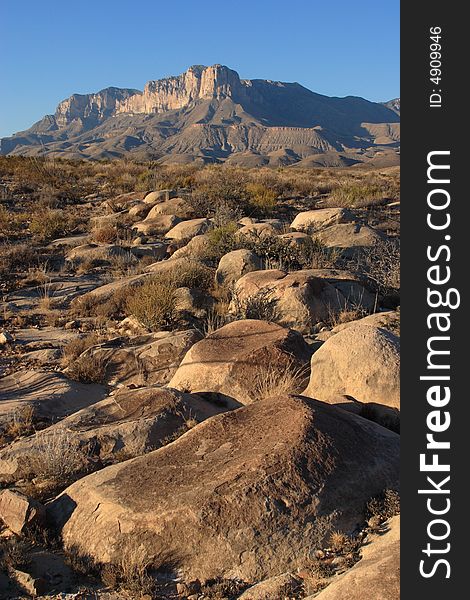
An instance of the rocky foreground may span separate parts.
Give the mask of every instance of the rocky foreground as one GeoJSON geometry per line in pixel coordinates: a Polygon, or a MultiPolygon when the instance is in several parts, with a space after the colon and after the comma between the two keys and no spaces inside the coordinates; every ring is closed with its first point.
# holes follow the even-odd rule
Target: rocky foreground
{"type": "Polygon", "coordinates": [[[118,195],[110,212],[91,199],[88,207],[92,230],[46,241],[41,248],[60,262],[43,281],[9,287],[2,304],[0,402],[0,520],[0,598],[161,598],[267,600],[314,598],[321,600],[393,600],[399,597],[399,308],[396,256],[398,203],[387,201],[371,209],[326,205],[318,200],[302,206],[292,201],[266,215],[203,213],[184,188],[118,195]],[[114,236],[122,222],[127,223],[127,237],[114,236]]]}

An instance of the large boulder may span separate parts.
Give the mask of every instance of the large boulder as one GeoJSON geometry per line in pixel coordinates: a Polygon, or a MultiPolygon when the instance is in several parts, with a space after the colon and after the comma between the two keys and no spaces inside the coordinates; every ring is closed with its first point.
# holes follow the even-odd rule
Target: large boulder
{"type": "Polygon", "coordinates": [[[355,220],[355,216],[349,210],[342,208],[325,208],[323,209],[317,209],[301,212],[296,216],[290,227],[296,231],[313,232],[318,231],[332,225],[340,223],[347,223],[355,220]]]}
{"type": "Polygon", "coordinates": [[[331,226],[315,234],[316,238],[321,241],[324,246],[340,251],[342,255],[349,258],[362,249],[373,246],[386,238],[385,234],[367,225],[356,223],[344,223],[331,226]]]}
{"type": "Polygon", "coordinates": [[[148,217],[144,220],[134,224],[133,227],[137,232],[146,235],[164,235],[180,222],[180,218],[174,215],[161,214],[153,216],[152,218],[148,217]]]}
{"type": "Polygon", "coordinates": [[[38,502],[14,490],[5,489],[0,492],[0,521],[3,521],[8,528],[14,533],[18,535],[25,533],[27,529],[39,525],[43,525],[45,517],[45,511],[43,506],[38,502]]]}
{"type": "MultiPolygon", "coordinates": [[[[35,472],[40,455],[46,456],[56,448],[67,448],[67,453],[75,452],[86,460],[95,462],[97,458],[103,461],[134,457],[144,454],[161,446],[182,434],[195,424],[209,417],[232,408],[237,404],[223,404],[168,388],[151,386],[133,389],[122,388],[105,399],[77,412],[58,423],[27,438],[21,439],[0,450],[0,482],[7,483],[39,474],[35,472]]],[[[83,469],[83,463],[77,460],[77,470],[83,469]]],[[[0,495],[0,510],[3,504],[0,495]]]]}
{"type": "Polygon", "coordinates": [[[175,197],[159,203],[152,207],[147,216],[149,220],[154,218],[158,215],[175,215],[182,219],[190,219],[193,215],[193,210],[190,204],[184,199],[175,197]]]}
{"type": "Polygon", "coordinates": [[[175,373],[181,361],[190,347],[203,337],[197,330],[191,330],[170,332],[164,331],[142,336],[133,337],[129,339],[119,338],[90,347],[81,355],[92,357],[105,366],[107,381],[128,385],[140,385],[167,384],[175,373]]]}
{"type": "Polygon", "coordinates": [[[58,373],[34,371],[32,370],[10,375],[0,379],[0,422],[7,421],[17,413],[31,408],[36,418],[51,419],[58,419],[100,400],[106,395],[104,386],[96,384],[86,384],[73,381],[58,373]]]}
{"type": "Polygon", "coordinates": [[[166,233],[165,237],[174,240],[183,240],[190,239],[195,236],[203,234],[209,229],[211,222],[205,218],[199,218],[197,219],[192,219],[180,222],[174,226],[171,230],[166,233]]]}
{"type": "Polygon", "coordinates": [[[350,531],[363,522],[363,509],[368,499],[386,488],[396,488],[399,476],[399,436],[361,418],[320,402],[299,397],[283,396],[262,401],[213,417],[198,425],[172,443],[151,453],[104,469],[81,479],[69,487],[48,506],[48,516],[61,532],[64,545],[103,563],[119,561],[127,548],[139,547],[157,567],[176,568],[185,580],[205,580],[218,577],[257,581],[295,569],[300,557],[308,557],[312,550],[312,539],[320,543],[325,533],[325,519],[332,527],[350,531]]]}
{"type": "Polygon", "coordinates": [[[305,600],[352,600],[394,600],[400,599],[400,517],[397,516],[390,520],[387,532],[379,536],[374,536],[370,543],[362,549],[362,559],[348,571],[332,580],[331,584],[319,594],[306,598],[305,600]]]}
{"type": "Polygon", "coordinates": [[[213,246],[207,234],[201,234],[193,237],[183,246],[175,250],[170,259],[175,260],[181,258],[189,258],[203,260],[213,255],[213,246]]]}
{"type": "Polygon", "coordinates": [[[277,600],[294,597],[296,593],[300,591],[302,586],[302,580],[291,573],[283,573],[283,574],[272,577],[250,587],[237,599],[240,600],[277,600]]]}
{"type": "Polygon", "coordinates": [[[175,374],[169,383],[171,387],[192,392],[218,392],[245,404],[252,402],[256,397],[256,383],[264,372],[270,373],[274,368],[279,371],[290,368],[294,371],[306,367],[310,359],[311,353],[310,348],[299,333],[274,324],[259,320],[242,320],[225,325],[196,344],[188,351],[175,374]]]}
{"type": "Polygon", "coordinates": [[[216,274],[216,280],[218,284],[231,286],[239,279],[248,272],[260,270],[262,267],[261,260],[256,254],[249,250],[245,249],[240,249],[229,252],[220,259],[216,274]]]}
{"type": "Polygon", "coordinates": [[[400,339],[388,330],[360,323],[354,323],[329,338],[312,356],[310,382],[303,394],[327,402],[336,402],[338,396],[348,396],[362,403],[374,403],[397,409],[400,405],[400,339]]]}
{"type": "Polygon", "coordinates": [[[290,327],[304,333],[310,333],[317,323],[327,321],[343,310],[350,308],[353,303],[359,303],[364,307],[370,309],[373,305],[374,299],[353,276],[345,274],[341,277],[328,277],[329,273],[324,273],[320,270],[302,270],[288,273],[278,270],[250,271],[235,283],[235,299],[231,305],[231,311],[237,311],[240,305],[244,306],[254,298],[262,296],[276,308],[276,321],[285,326],[290,327]]]}
{"type": "Polygon", "coordinates": [[[162,203],[171,199],[176,198],[177,194],[176,190],[168,189],[162,189],[164,190],[151,191],[144,197],[143,202],[151,204],[158,202],[162,203]]]}

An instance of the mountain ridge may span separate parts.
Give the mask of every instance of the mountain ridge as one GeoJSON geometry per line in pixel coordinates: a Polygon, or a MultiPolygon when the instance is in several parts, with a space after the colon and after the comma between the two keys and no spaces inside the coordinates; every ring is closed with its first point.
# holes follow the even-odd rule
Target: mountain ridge
{"type": "Polygon", "coordinates": [[[54,115],[47,115],[27,130],[0,140],[0,153],[5,154],[66,156],[74,158],[114,158],[131,154],[138,158],[151,158],[173,162],[196,160],[205,162],[226,160],[247,162],[263,164],[282,163],[292,164],[310,156],[332,152],[359,163],[384,153],[396,162],[399,133],[399,115],[395,108],[352,96],[341,98],[324,96],[311,91],[299,84],[257,79],[241,79],[236,71],[217,63],[209,67],[195,64],[181,75],[148,81],[142,91],[130,88],[109,87],[91,94],[74,94],[59,103],[54,115]],[[280,153],[274,160],[271,155],[280,153]]]}

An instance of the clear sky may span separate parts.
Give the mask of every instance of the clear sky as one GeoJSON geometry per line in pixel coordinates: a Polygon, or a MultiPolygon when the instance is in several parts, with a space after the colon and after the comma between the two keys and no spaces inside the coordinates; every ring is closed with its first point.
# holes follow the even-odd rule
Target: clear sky
{"type": "Polygon", "coordinates": [[[357,95],[376,101],[384,101],[399,96],[399,0],[207,0],[32,0],[0,0],[0,137],[27,128],[46,114],[53,113],[58,102],[74,93],[89,93],[110,86],[142,89],[147,80],[180,74],[193,64],[224,64],[237,71],[242,78],[260,78],[300,83],[315,92],[334,96],[357,95]]]}

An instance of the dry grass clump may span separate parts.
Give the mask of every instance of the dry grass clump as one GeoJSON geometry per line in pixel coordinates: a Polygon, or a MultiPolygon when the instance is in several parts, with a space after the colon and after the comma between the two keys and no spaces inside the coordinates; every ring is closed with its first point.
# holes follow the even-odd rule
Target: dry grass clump
{"type": "Polygon", "coordinates": [[[380,494],[371,499],[367,504],[366,511],[366,516],[369,520],[374,517],[378,517],[381,522],[385,521],[400,513],[400,497],[398,491],[391,489],[386,489],[380,494]]]}
{"type": "Polygon", "coordinates": [[[157,331],[163,328],[170,328],[176,324],[178,316],[177,309],[177,299],[176,288],[172,280],[164,276],[156,276],[146,281],[132,292],[127,301],[127,309],[128,313],[136,317],[143,326],[152,331],[157,331]]]}
{"type": "Polygon", "coordinates": [[[248,193],[250,207],[257,213],[261,215],[270,215],[274,210],[276,206],[277,194],[275,190],[261,183],[256,183],[252,182],[247,184],[246,189],[248,193]]]}
{"type": "Polygon", "coordinates": [[[89,466],[89,462],[90,454],[88,449],[79,446],[74,440],[71,434],[66,429],[56,429],[52,431],[45,430],[37,434],[35,442],[35,451],[29,456],[29,468],[31,476],[39,478],[43,480],[53,480],[65,486],[78,473],[86,472],[89,466]]]}
{"type": "Polygon", "coordinates": [[[34,431],[34,427],[35,413],[34,408],[30,405],[26,405],[14,411],[10,418],[2,425],[2,437],[10,442],[20,437],[31,435],[34,431]]]}
{"type": "Polygon", "coordinates": [[[277,307],[277,300],[271,297],[271,290],[267,289],[261,289],[256,293],[242,300],[234,293],[233,300],[235,318],[243,320],[250,319],[263,320],[269,322],[275,322],[279,320],[279,315],[277,307]]]}
{"type": "Polygon", "coordinates": [[[78,224],[77,220],[69,215],[62,209],[43,209],[33,214],[30,224],[30,231],[39,241],[48,241],[55,238],[64,236],[72,231],[78,224]]]}
{"type": "Polygon", "coordinates": [[[67,374],[70,379],[80,382],[85,383],[105,384],[107,380],[106,362],[103,357],[99,355],[95,355],[90,352],[85,352],[70,364],[67,369],[67,374]]]}
{"type": "Polygon", "coordinates": [[[145,594],[152,595],[155,590],[156,580],[149,575],[149,571],[152,566],[152,562],[144,545],[140,543],[140,538],[128,537],[120,545],[120,560],[116,563],[110,563],[102,565],[100,575],[103,582],[106,586],[116,590],[122,589],[128,592],[135,593],[141,595],[145,594]]]}
{"type": "Polygon", "coordinates": [[[304,389],[308,383],[309,375],[309,366],[299,367],[295,365],[293,361],[289,361],[286,365],[271,365],[267,368],[260,368],[254,379],[253,393],[252,400],[257,401],[283,395],[287,395],[299,393],[304,389]]]}
{"type": "Polygon", "coordinates": [[[100,244],[110,244],[116,241],[118,235],[117,228],[112,225],[103,225],[94,228],[91,232],[91,237],[94,242],[100,244]]]}

